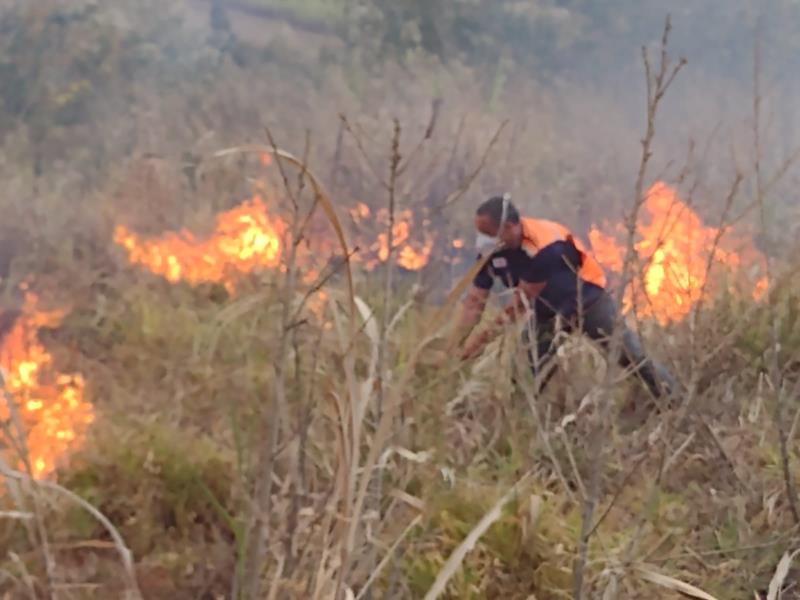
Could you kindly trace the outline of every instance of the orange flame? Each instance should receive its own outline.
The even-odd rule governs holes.
[[[431,240],[427,240],[419,251],[408,245],[404,246],[401,250],[397,260],[398,265],[408,270],[417,270],[421,269],[428,263],[433,243]]]
[[[145,265],[152,272],[163,276],[173,283],[182,280],[192,283],[209,282],[222,282],[229,290],[233,290],[232,272],[247,273],[263,267],[275,267],[279,265],[286,225],[279,217],[269,218],[264,201],[259,196],[217,216],[215,231],[209,239],[202,241],[196,239],[191,232],[169,233],[157,240],[143,240],[120,224],[115,229],[114,240],[126,249],[131,263]]]
[[[349,211],[354,221],[358,222],[364,220],[370,216],[370,210],[368,206],[362,202],[358,202],[355,207],[351,208]]]
[[[80,375],[70,375],[55,373],[52,368],[52,357],[36,338],[40,327],[57,325],[63,317],[62,312],[44,312],[37,309],[37,297],[28,291],[22,313],[6,336],[0,342],[0,365],[5,375],[6,389],[16,404],[21,424],[27,436],[27,447],[32,473],[37,478],[44,477],[53,471],[59,460],[82,443],[85,431],[94,418],[92,405],[83,399],[84,382]],[[4,421],[10,416],[7,404],[2,402],[0,416]]]
[[[769,280],[767,276],[762,276],[756,283],[753,290],[753,299],[756,301],[760,301],[766,294],[769,288]]]
[[[114,230],[114,241],[125,249],[131,263],[140,265],[172,282],[185,281],[192,284],[203,282],[222,282],[230,292],[234,291],[236,276],[262,268],[285,268],[281,263],[284,239],[289,226],[278,217],[271,217],[263,200],[257,197],[217,216],[215,230],[208,239],[200,240],[187,230],[167,233],[158,239],[144,239],[120,224]],[[396,264],[408,270],[419,270],[428,263],[433,246],[433,240],[428,230],[428,222],[424,220],[422,239],[412,239],[411,233],[414,229],[414,214],[407,209],[397,213],[393,229],[393,248]],[[318,263],[325,260],[338,250],[332,235],[327,235],[327,225],[314,229],[321,224],[312,220],[308,224],[303,241],[297,248],[297,258],[303,271],[303,283],[310,284],[317,280],[321,271]],[[370,271],[387,260],[389,253],[388,234],[384,231],[377,235],[373,244],[359,244],[357,239],[355,246],[368,247],[370,254],[365,258],[356,254],[350,257]],[[359,223],[374,215],[369,207],[361,201],[348,210],[355,223]],[[382,208],[375,216],[374,229],[384,229],[388,221],[388,212]]]
[[[414,242],[409,239],[413,221],[413,214],[408,208],[397,214],[392,228],[393,240],[393,251],[397,257],[396,261],[398,265],[408,270],[418,270],[424,267],[428,263],[433,246],[433,241],[428,234],[422,242]],[[378,235],[376,243],[372,245],[371,249],[376,252],[379,261],[383,263],[388,259],[389,251],[388,233],[384,232]],[[380,213],[380,220],[387,221],[388,217],[387,211],[383,210]],[[368,268],[373,268],[377,266],[377,262],[373,261],[368,264]]]
[[[635,278],[625,291],[624,308],[627,313],[635,307],[639,316],[652,317],[662,324],[683,319],[706,291],[710,251],[715,247],[712,264],[720,264],[734,270],[742,265],[742,258],[735,252],[719,247],[719,229],[705,226],[697,214],[679,198],[675,190],[660,181],[648,190],[643,207],[643,219],[637,225],[635,250],[644,267],[641,278]],[[589,237],[594,255],[606,267],[616,272],[622,272],[625,248],[617,240],[622,238],[625,228],[618,226],[611,229],[618,235],[607,235],[592,227]],[[758,298],[768,286],[765,278],[755,284],[753,295]]]

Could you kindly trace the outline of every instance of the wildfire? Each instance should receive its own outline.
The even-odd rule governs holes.
[[[286,224],[278,217],[270,218],[262,198],[258,196],[231,210],[218,215],[214,232],[208,240],[197,240],[191,232],[184,230],[178,233],[168,233],[158,240],[143,240],[120,224],[115,229],[114,240],[126,249],[131,263],[143,265],[153,272],[163,276],[173,283],[182,280],[195,284],[202,282],[222,282],[229,290],[233,290],[235,273],[248,273],[262,267],[275,267],[279,266]]]
[[[413,216],[410,210],[405,209],[398,214],[392,228],[393,244],[393,249],[397,257],[396,261],[398,265],[408,270],[418,270],[422,268],[428,263],[433,244],[433,240],[427,235],[422,243],[412,243],[409,238]],[[378,235],[377,240],[371,249],[376,252],[379,260],[384,263],[389,257],[389,248],[388,233],[384,232]],[[376,263],[372,262],[370,267],[374,267]]]
[[[208,239],[199,240],[190,231],[170,232],[157,239],[143,239],[122,225],[117,226],[114,233],[114,241],[126,249],[130,263],[141,265],[172,282],[184,281],[194,284],[202,282],[221,282],[230,292],[234,291],[236,276],[263,268],[280,268],[285,235],[289,226],[277,216],[269,216],[266,204],[259,195],[237,207],[217,216],[215,230]],[[427,222],[423,223],[424,234],[421,241],[412,238],[414,219],[412,212],[406,209],[397,213],[393,229],[393,254],[398,265],[409,270],[419,270],[427,264],[433,247],[433,240],[427,230]],[[331,256],[335,251],[333,238],[322,233],[326,227],[312,221],[308,225],[304,242],[298,248],[298,257],[303,273],[303,281],[308,284],[316,280],[321,272],[317,261]],[[368,248],[371,255],[364,257],[355,254],[353,259],[369,271],[386,261],[389,254],[388,236],[385,230],[374,238],[374,243],[357,245]],[[374,216],[369,207],[361,201],[348,210],[356,226]],[[368,225],[373,231],[385,228],[389,218],[386,210],[377,211],[374,222]],[[262,164],[269,165],[269,154],[262,156]]]
[[[753,299],[757,301],[761,300],[767,291],[769,287],[769,281],[767,276],[762,276],[756,283],[753,290]]]
[[[53,471],[59,460],[81,444],[86,428],[94,419],[92,405],[83,398],[84,382],[80,375],[59,374],[52,369],[52,357],[37,339],[38,328],[57,325],[63,317],[62,312],[44,312],[37,308],[38,299],[33,293],[27,292],[23,310],[6,336],[0,340],[0,365],[5,377],[6,390],[15,403],[22,426],[26,434],[27,450],[33,475],[38,478],[44,477]],[[11,416],[4,400],[0,405],[0,418],[6,421]]]
[[[362,202],[358,202],[354,207],[349,210],[350,214],[354,221],[358,222],[367,219],[370,215],[371,212],[368,206]]]
[[[704,225],[699,216],[679,198],[677,192],[662,182],[657,182],[648,191],[643,207],[643,219],[637,226],[635,250],[644,266],[640,278],[635,277],[625,294],[624,305],[626,312],[634,308],[639,316],[655,318],[662,324],[683,319],[706,290],[710,251],[714,248],[713,263],[726,266],[730,271],[742,267],[742,257],[736,252],[719,247],[719,229]],[[621,225],[610,228],[617,235],[606,235],[593,226],[589,234],[592,250],[597,259],[614,272],[622,272],[625,248],[619,241],[625,230]],[[763,278],[754,285],[753,296],[757,299],[767,289],[767,280]]]

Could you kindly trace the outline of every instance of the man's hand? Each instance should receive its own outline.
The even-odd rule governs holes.
[[[450,342],[451,346],[457,346],[464,342],[474,328],[480,321],[489,295],[489,291],[473,286],[467,294],[462,305],[459,317],[451,335]]]
[[[495,320],[490,328],[483,331],[466,345],[460,355],[461,360],[467,360],[478,356],[488,342],[501,332],[507,324],[517,321],[520,317],[528,314],[528,307],[544,287],[544,283],[530,283],[522,281],[519,289],[515,291],[512,301]]]
[[[478,357],[489,340],[488,332],[484,331],[471,340],[465,346],[460,355],[460,359],[463,361]]]

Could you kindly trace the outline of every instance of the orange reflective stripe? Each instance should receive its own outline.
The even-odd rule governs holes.
[[[583,256],[582,264],[579,273],[583,280],[589,282],[604,288],[607,283],[605,272],[599,262],[589,253],[578,239],[573,238],[576,247]]]
[[[605,288],[607,282],[605,272],[600,264],[590,253],[579,238],[577,238],[568,232],[567,237],[575,246],[582,255],[583,259],[579,270],[579,274],[583,280]]]
[[[540,249],[554,242],[571,240],[583,257],[582,264],[578,272],[581,278],[585,281],[602,287],[606,287],[606,276],[600,264],[589,252],[581,241],[577,238],[564,226],[556,222],[542,219],[535,219],[522,217],[520,220],[523,231],[522,247],[530,256],[534,256]]]
[[[523,248],[528,254],[532,256],[536,254],[538,250],[556,241],[565,241],[568,230],[559,224],[552,221],[528,218],[520,218],[523,230]]]

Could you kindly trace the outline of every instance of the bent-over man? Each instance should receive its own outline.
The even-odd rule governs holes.
[[[563,225],[547,220],[522,217],[508,196],[489,198],[478,207],[475,217],[475,226],[478,232],[479,261],[485,261],[465,299],[459,326],[463,343],[480,320],[491,289],[496,279],[515,292],[513,300],[494,325],[465,343],[460,355],[462,359],[473,358],[499,332],[506,321],[513,321],[527,313],[527,304],[533,311],[531,327],[526,328],[525,340],[528,344],[528,354],[534,374],[538,375],[556,351],[554,340],[557,321],[561,323],[561,330],[572,331],[580,330],[607,349],[615,325],[623,327],[619,363],[625,368],[631,369],[657,398],[676,391],[675,381],[667,370],[644,355],[639,339],[620,319],[616,303],[606,290],[606,277],[601,266]],[[527,331],[534,331],[536,340],[529,341]]]

